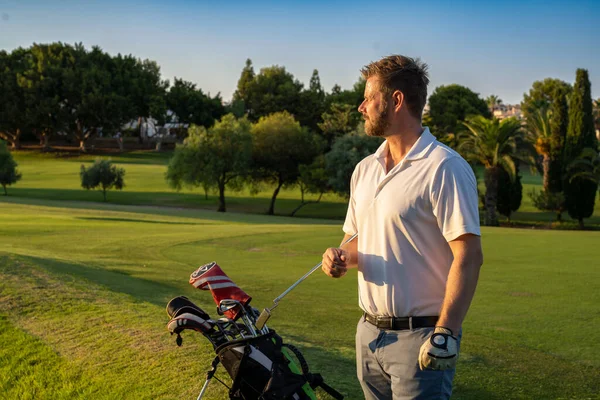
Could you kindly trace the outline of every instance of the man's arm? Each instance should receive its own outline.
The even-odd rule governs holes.
[[[347,268],[355,268],[359,265],[357,264],[358,256],[357,251],[359,238],[355,238],[355,239],[338,248],[328,248],[323,255],[322,264],[322,269],[325,274],[331,277],[338,278],[345,275],[347,271]],[[346,234],[341,243],[346,242],[353,235]]]
[[[450,329],[454,335],[458,335],[463,322],[474,295],[478,279],[480,268],[483,263],[483,256],[480,237],[472,234],[465,234],[449,242],[450,247],[454,257],[451,267],[446,285],[445,295],[437,325]]]

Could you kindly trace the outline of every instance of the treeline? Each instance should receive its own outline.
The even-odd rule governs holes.
[[[9,142],[14,149],[19,149],[22,135],[36,136],[45,149],[56,135],[66,135],[77,143],[82,151],[86,150],[87,142],[96,135],[111,136],[124,132],[124,126],[133,120],[137,120],[137,135],[141,141],[146,140],[142,122],[152,117],[160,125],[170,122],[210,126],[226,112],[219,95],[211,98],[191,83],[176,78],[172,86],[160,76],[160,67],[153,61],[138,59],[131,55],[111,56],[96,46],[90,50],[79,44],[71,45],[60,43],[34,44],[27,49],[19,48],[9,53],[0,50],[0,138]]]
[[[142,122],[153,119],[157,126],[174,126],[180,139],[167,173],[167,179],[173,187],[198,186],[219,192],[219,210],[225,211],[225,189],[237,190],[247,185],[256,190],[264,181],[275,186],[268,214],[274,213],[275,201],[281,188],[298,184],[302,194],[301,206],[306,204],[304,193],[322,194],[331,191],[347,197],[352,170],[358,161],[375,150],[382,140],[365,136],[357,108],[362,101],[365,81],[359,78],[352,88],[344,90],[338,85],[325,92],[316,69],[306,87],[282,66],[271,66],[255,71],[250,58],[242,69],[232,101],[226,105],[218,93],[214,98],[191,83],[175,78],[172,85],[161,77],[160,68],[155,62],[122,55],[112,56],[95,47],[88,51],[81,45],[55,43],[0,53],[0,136],[18,149],[22,134],[36,135],[45,148],[58,133],[68,135],[85,151],[88,140],[94,136],[131,135],[148,141]],[[498,225],[497,212],[508,217],[520,207],[522,196],[519,167],[526,163],[543,174],[543,191],[529,194],[539,209],[554,211],[559,221],[565,211],[583,226],[583,219],[592,215],[600,173],[596,132],[599,122],[598,103],[591,100],[591,84],[586,70],[579,69],[573,86],[560,80],[549,78],[534,83],[520,105],[524,116],[523,120],[494,118],[493,110],[502,101],[492,94],[485,100],[468,88],[454,84],[435,88],[428,100],[429,109],[422,121],[444,143],[457,150],[474,165],[483,168],[486,191],[482,201],[485,225]]]

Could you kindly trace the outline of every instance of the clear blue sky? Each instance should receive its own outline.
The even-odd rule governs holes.
[[[358,79],[360,68],[367,63],[389,54],[398,53],[421,58],[430,65],[430,93],[439,85],[455,83],[467,86],[484,97],[496,93],[506,103],[517,103],[535,80],[551,76],[573,83],[576,68],[586,68],[590,73],[593,98],[600,98],[600,1],[498,1],[494,2],[458,1],[448,2],[392,1],[224,1],[155,1],[151,0],[57,1],[0,0],[0,48],[11,50],[19,46],[60,41],[69,43],[82,42],[88,47],[98,45],[111,54],[122,53],[155,60],[161,67],[163,77],[172,81],[175,76],[197,83],[202,89],[213,94],[220,92],[225,100],[230,100],[246,58],[251,58],[256,70],[275,64],[282,65],[306,85],[314,68],[319,69],[322,83],[327,91],[336,83],[347,89]]]

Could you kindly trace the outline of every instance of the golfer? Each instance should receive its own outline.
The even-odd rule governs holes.
[[[339,248],[328,248],[323,255],[322,270],[334,279],[344,276],[348,268],[358,267],[359,304],[364,313],[357,325],[356,344],[358,378],[367,399],[446,399],[450,397],[461,338],[461,326],[473,297],[483,259],[480,238],[477,185],[473,170],[458,153],[437,141],[427,127],[423,127],[421,117],[426,102],[428,79],[427,64],[405,56],[393,55],[365,66],[361,71],[366,81],[364,100],[358,109],[365,119],[365,130],[368,135],[382,137],[386,139],[375,153],[365,158],[356,166],[351,179],[351,194],[344,227],[345,240],[358,232],[358,238]]]

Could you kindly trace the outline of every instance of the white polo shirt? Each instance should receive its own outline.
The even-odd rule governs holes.
[[[351,178],[351,195],[347,214],[343,229],[346,234],[358,233],[358,262],[359,304],[364,311],[373,315],[402,317],[411,316],[434,316],[439,314],[445,292],[446,282],[453,257],[448,242],[466,233],[480,235],[478,205],[477,182],[471,167],[457,152],[442,144],[426,129],[401,162],[386,174],[385,167],[385,158],[388,152],[387,141],[383,143],[375,153],[365,158],[356,167]]]

